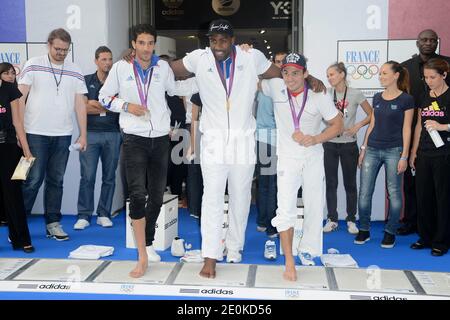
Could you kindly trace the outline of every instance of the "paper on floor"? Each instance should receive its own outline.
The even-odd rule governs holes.
[[[112,255],[114,251],[114,247],[107,246],[87,245],[83,245],[78,248],[70,253],[69,258],[78,259],[90,259],[95,260],[100,258],[103,257]]]

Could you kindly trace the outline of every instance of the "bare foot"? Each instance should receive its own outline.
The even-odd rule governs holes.
[[[146,259],[147,260],[138,261],[137,265],[136,266],[129,274],[131,277],[135,278],[139,278],[143,276],[146,272],[148,267],[148,260]]]
[[[209,278],[215,278],[216,274],[215,270],[216,266],[216,260],[214,259],[209,258],[205,258],[204,266],[200,272],[200,276],[202,277]]]
[[[295,262],[294,264],[288,263],[286,263],[285,272],[284,270],[283,277],[284,279],[290,281],[297,281],[297,273],[295,267]]]

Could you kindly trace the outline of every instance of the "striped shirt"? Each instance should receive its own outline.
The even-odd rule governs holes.
[[[47,55],[32,58],[26,62],[18,78],[18,83],[30,86],[30,90],[26,104],[25,115],[25,131],[28,133],[49,136],[58,136],[71,135],[73,130],[73,119],[76,94],[83,94],[87,93],[84,77],[79,67],[75,64],[66,59],[62,65],[51,64]]]

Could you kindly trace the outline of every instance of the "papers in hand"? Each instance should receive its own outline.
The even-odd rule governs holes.
[[[26,180],[29,172],[35,160],[35,158],[33,157],[29,158],[31,159],[26,159],[26,158],[22,156],[15,170],[11,179],[12,180]]]
[[[321,257],[321,261],[325,267],[341,267],[358,268],[358,266],[357,262],[353,259],[351,255],[347,254],[323,254]]]

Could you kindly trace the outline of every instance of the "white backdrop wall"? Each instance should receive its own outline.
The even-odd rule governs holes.
[[[357,40],[388,39],[388,0],[304,0],[304,16],[303,20],[304,42],[304,53],[308,59],[308,67],[311,74],[320,79],[327,85],[326,72],[327,67],[335,62],[337,58],[337,40]],[[385,205],[384,170],[381,168],[378,178],[373,198],[372,209],[372,220],[384,220]],[[346,215],[345,193],[341,171],[339,166],[338,208],[339,218],[344,219]],[[358,134],[358,146],[362,142],[367,127],[363,127]],[[364,111],[358,110],[357,121],[361,120],[365,115]],[[357,179],[359,190],[359,169]]]
[[[128,48],[128,30],[129,26],[128,1],[118,0],[38,0],[26,0],[26,20],[27,42],[46,42],[49,32],[56,28],[62,27],[71,33],[74,51],[74,60],[80,67],[84,74],[95,73],[94,54],[96,49],[102,45],[106,45],[112,50],[115,61],[125,49]],[[61,210],[63,214],[77,214],[77,203],[80,174],[78,152],[71,152],[64,180],[64,190]],[[118,173],[116,184],[116,190],[113,205],[113,211],[123,206],[122,184]],[[43,207],[42,186],[35,203],[32,213],[43,213]],[[96,205],[99,197],[101,181],[101,165],[98,166],[95,196]],[[73,141],[77,138],[79,133],[76,125],[74,126]]]

